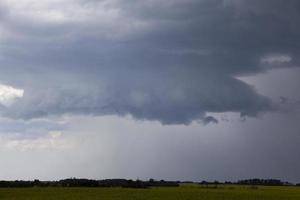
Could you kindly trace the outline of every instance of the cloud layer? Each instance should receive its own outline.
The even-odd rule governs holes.
[[[176,0],[162,2],[157,0],[136,1],[112,0],[93,1],[71,0],[37,1],[31,0],[7,1],[1,0],[0,5],[1,14],[0,19],[0,57],[1,83],[24,89],[24,96],[10,107],[3,105],[0,110],[3,116],[20,119],[28,119],[67,113],[101,115],[111,114],[124,115],[129,114],[137,119],[157,120],[164,124],[187,124],[194,120],[201,120],[205,123],[216,122],[213,117],[207,116],[207,112],[237,112],[244,116],[255,116],[263,112],[274,110],[274,104],[269,98],[257,93],[253,87],[238,79],[236,77],[260,73],[273,68],[299,66],[299,12],[300,2],[296,0],[285,1],[281,0],[188,0],[184,1]]]

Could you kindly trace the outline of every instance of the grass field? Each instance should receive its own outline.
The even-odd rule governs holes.
[[[113,199],[118,200],[134,200],[151,199],[156,200],[160,199],[167,200],[223,200],[294,200],[300,200],[300,187],[260,187],[256,188],[248,186],[220,186],[217,188],[207,188],[196,185],[183,185],[177,188],[160,188],[138,189],[110,188],[35,188],[12,188],[8,189],[0,188],[0,199],[3,200],[58,200],[62,199],[65,200],[94,200],[98,199],[105,200],[109,200]]]

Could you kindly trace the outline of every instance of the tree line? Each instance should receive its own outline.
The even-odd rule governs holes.
[[[215,181],[211,182],[203,181],[199,183],[202,185],[213,185],[224,184],[228,185],[232,184],[237,185],[255,185],[260,186],[258,185],[267,186],[286,186],[293,185],[300,186],[300,182],[299,184],[293,184],[288,182],[284,182],[278,179],[260,179],[256,178],[254,179],[248,179],[240,180],[236,182],[232,182],[228,181],[222,182]]]
[[[162,180],[158,181],[153,179],[151,179],[147,181],[138,180],[116,179],[94,180],[90,179],[86,179],[68,178],[70,179],[65,179],[57,181],[39,181],[41,180],[27,181],[20,180],[14,181],[0,181],[0,188],[4,188],[15,187],[19,188],[20,187],[24,188],[29,187],[116,187],[133,188],[137,188],[160,187],[177,187],[179,186],[179,182],[171,181],[166,181]]]
[[[248,179],[246,180],[241,180],[237,182],[237,184],[244,185],[262,185],[277,186],[290,185],[290,183],[286,182],[282,182],[281,180],[277,179]]]
[[[240,180],[236,182],[228,182],[230,181],[222,182],[216,181],[210,182],[206,181],[198,182],[192,182],[170,181],[149,179],[148,181],[138,180],[116,179],[108,179],[100,180],[86,179],[70,178],[68,179],[64,179],[57,181],[42,181],[38,180],[28,181],[19,180],[13,181],[0,181],[0,188],[12,188],[16,187],[18,188],[23,187],[21,188],[32,187],[113,187],[134,188],[138,188],[161,187],[178,187],[182,183],[197,183],[201,185],[218,185],[224,184],[228,185],[232,184],[239,185],[255,185],[276,186],[289,186],[291,185],[300,186],[300,183],[296,184],[292,184],[288,182],[284,182],[280,180],[276,179],[252,179]]]

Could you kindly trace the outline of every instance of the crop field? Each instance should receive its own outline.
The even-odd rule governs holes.
[[[300,200],[300,187],[272,187],[262,186],[258,187],[244,186],[230,186],[206,187],[195,185],[183,185],[179,187],[163,188],[134,189],[116,188],[75,188],[49,187],[43,188],[39,187],[31,188],[0,188],[0,200],[7,200],[57,200],[61,199],[66,200],[113,200],[146,200],[150,199],[157,200],[161,199],[166,200],[245,200]]]

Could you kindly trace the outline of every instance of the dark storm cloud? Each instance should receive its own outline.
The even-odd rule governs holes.
[[[208,116],[206,117],[202,120],[205,125],[211,123],[218,123],[218,120],[215,118],[211,116]]]
[[[299,66],[299,10],[300,2],[295,0],[284,1],[280,0],[211,0],[135,1],[112,0],[108,1],[62,1],[41,3],[25,11],[6,0],[1,4],[6,11],[1,17],[1,41],[0,80],[4,83],[23,88],[25,92],[24,97],[11,107],[1,109],[3,114],[10,117],[30,119],[50,115],[58,115],[66,113],[91,114],[96,115],[114,114],[123,115],[130,114],[138,119],[157,120],[165,124],[187,124],[194,120],[200,119],[205,123],[218,121],[207,116],[206,112],[237,112],[244,116],[256,116],[260,113],[275,110],[276,106],[269,98],[257,93],[253,87],[239,80],[237,76],[260,73],[276,67],[288,67]]]

